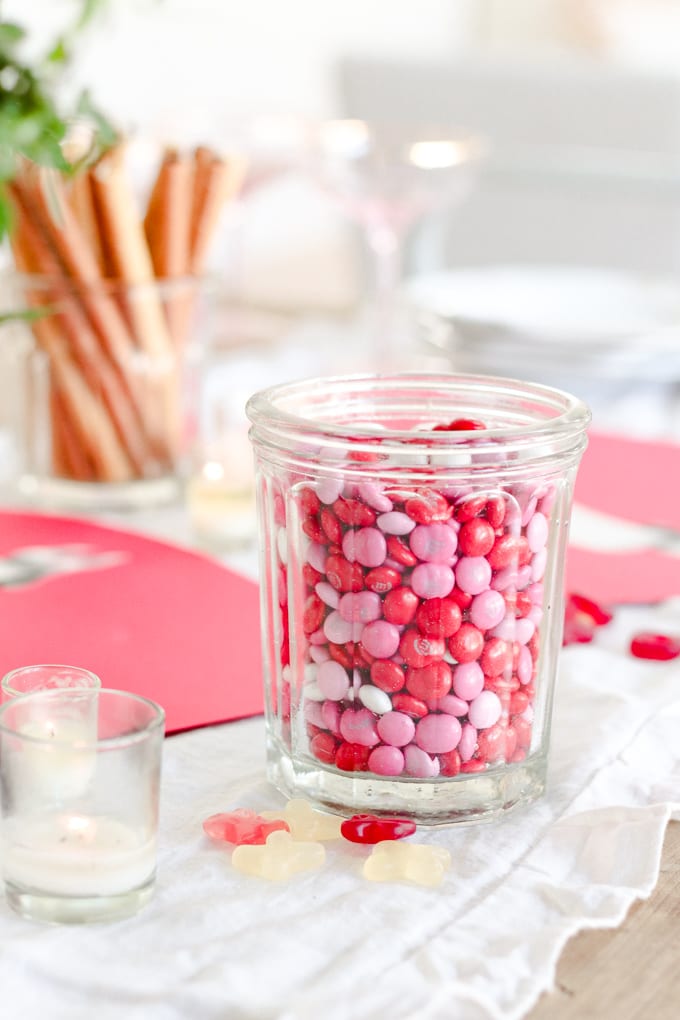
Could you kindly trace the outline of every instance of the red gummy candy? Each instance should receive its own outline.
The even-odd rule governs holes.
[[[341,823],[341,833],[344,838],[354,843],[367,844],[374,844],[386,840],[397,840],[412,835],[416,830],[416,824],[410,820],[399,818],[381,818],[368,814],[357,814]]]
[[[632,655],[639,658],[661,661],[666,661],[674,659],[680,656],[680,637],[674,637],[662,634],[647,632],[640,632],[634,636],[631,642],[630,649]]]
[[[563,645],[567,645],[575,643],[587,643],[592,641],[596,628],[611,622],[612,614],[606,609],[594,601],[576,593],[569,593],[566,600]]]
[[[272,820],[266,819],[249,809],[240,808],[231,812],[212,815],[203,822],[203,829],[209,837],[215,840],[240,845],[244,844],[253,845],[264,845],[269,834],[278,830],[290,831],[288,824],[283,820]]]

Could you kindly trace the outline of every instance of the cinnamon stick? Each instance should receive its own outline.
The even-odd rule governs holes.
[[[134,470],[101,404],[95,399],[74,362],[69,358],[67,346],[54,320],[47,316],[33,322],[32,327],[37,342],[50,358],[51,379],[61,405],[72,425],[78,444],[94,466],[95,475],[98,480],[115,482],[131,480],[134,476]],[[15,230],[11,238],[16,264],[21,271],[29,271],[34,263],[34,255],[24,248],[24,239],[19,231]]]
[[[53,460],[55,473],[60,476],[80,481],[97,481],[94,465],[81,444],[70,420],[68,409],[64,403],[62,395],[52,385],[50,396],[50,412],[52,431]]]
[[[113,150],[101,159],[93,171],[93,189],[116,275],[120,280],[133,285],[153,284],[154,268],[141,224],[136,212],[134,200],[125,172],[121,151]],[[173,351],[155,286],[143,287],[129,304],[129,314],[133,323],[133,333],[141,348],[153,357],[164,357]]]
[[[127,311],[135,337],[147,360],[139,359],[140,371],[137,394],[147,421],[151,427],[154,443],[160,456],[172,464],[179,442],[180,431],[176,356],[159,296],[150,254],[124,169],[122,151],[114,150],[100,160],[93,172],[93,185],[96,202],[118,278],[130,285],[126,295]]]
[[[246,163],[241,157],[233,156],[228,160],[222,159],[206,147],[198,147],[195,152],[194,197],[190,238],[190,268],[193,275],[200,275],[204,270],[209,247],[225,204],[237,194],[245,177]]]
[[[84,314],[80,303],[66,280],[60,286],[60,265],[28,211],[25,189],[19,182],[14,182],[9,187],[18,221],[12,239],[17,264],[22,263],[26,272],[40,274],[50,280],[50,289],[35,290],[30,293],[31,303],[37,307],[54,305],[54,309],[50,314],[60,325],[69,343],[69,347],[93,393],[99,394],[110,416],[122,443],[139,474],[145,474],[151,455],[138,407],[132,402],[130,383],[127,388],[102,349]]]
[[[93,254],[100,273],[105,277],[111,275],[111,267],[102,243],[100,227],[98,222],[92,189],[91,176],[89,170],[85,169],[78,173],[71,181],[68,196],[71,208]]]
[[[144,226],[155,275],[160,278],[170,278],[182,276],[189,271],[189,246],[192,209],[194,166],[190,158],[170,149],[165,155],[162,161],[150,196]]]
[[[179,281],[166,287],[164,291],[164,307],[170,334],[176,349],[181,348],[185,341],[193,308],[194,289],[185,278],[190,271],[189,248],[193,195],[194,164],[192,159],[169,149],[163,158],[149,199],[144,227],[155,273],[158,278]]]

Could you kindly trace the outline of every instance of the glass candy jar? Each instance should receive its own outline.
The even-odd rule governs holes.
[[[460,375],[394,374],[325,378],[282,385],[255,394],[247,404],[257,469],[269,777],[284,793],[303,797],[335,811],[398,814],[431,824],[487,818],[539,796],[544,790],[554,685],[563,624],[563,572],[573,486],[590,414],[583,403],[562,391],[509,379]]]

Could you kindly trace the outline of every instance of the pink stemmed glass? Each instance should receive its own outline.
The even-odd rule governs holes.
[[[426,215],[445,204],[449,207],[462,201],[471,187],[475,168],[486,148],[484,141],[477,135],[443,129],[415,128],[411,125],[399,123],[374,124],[363,120],[325,120],[310,131],[309,166],[316,181],[349,217],[362,227],[366,243],[374,264],[375,282],[375,326],[372,332],[373,356],[380,367],[385,367],[396,354],[398,298],[405,240],[411,229]]]

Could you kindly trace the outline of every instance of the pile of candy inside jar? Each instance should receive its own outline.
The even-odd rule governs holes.
[[[431,483],[415,489],[368,481],[353,485],[341,477],[327,477],[313,484],[298,485],[295,495],[301,530],[309,540],[301,569],[305,587],[302,614],[304,671],[303,706],[310,755],[345,772],[366,771],[385,777],[409,776],[424,779],[484,771],[495,763],[518,763],[526,757],[531,740],[547,545],[555,486],[512,484],[504,491],[469,494]],[[274,499],[274,515],[278,516],[279,596],[281,611],[282,719],[290,719],[290,637],[287,598],[287,550],[283,501]],[[483,422],[453,421],[446,429],[467,431],[484,428]]]

